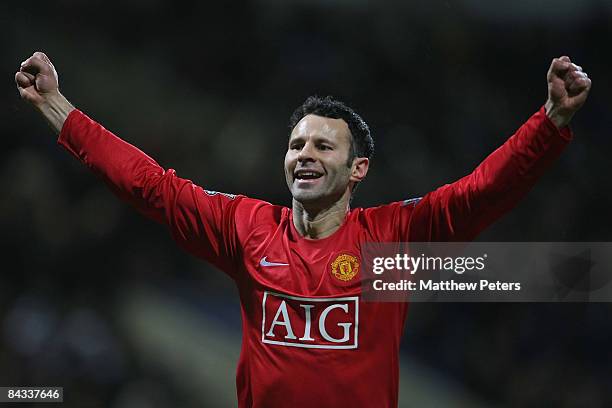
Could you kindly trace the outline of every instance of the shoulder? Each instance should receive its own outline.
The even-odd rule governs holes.
[[[251,198],[244,196],[239,196],[235,199],[238,201],[235,212],[236,223],[250,229],[262,225],[278,225],[289,214],[289,208],[279,205],[275,205],[263,200]]]
[[[397,201],[374,207],[364,208],[356,208],[351,211],[351,219],[358,224],[368,232],[369,238],[378,241],[400,241],[408,227],[409,220],[416,205],[420,200],[420,198],[414,198],[400,201]]]
[[[354,210],[359,217],[363,219],[382,219],[395,216],[400,213],[410,213],[420,201],[422,197],[418,197],[399,201],[397,201],[373,207],[365,208],[358,208]]]

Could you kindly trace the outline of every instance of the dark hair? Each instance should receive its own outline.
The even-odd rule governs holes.
[[[374,142],[368,126],[362,118],[352,109],[342,102],[335,99],[331,96],[327,96],[322,98],[315,95],[307,98],[301,106],[296,109],[290,117],[289,125],[290,133],[300,120],[308,114],[313,114],[334,119],[343,119],[348,125],[351,136],[351,147],[347,163],[350,166],[355,157],[364,157],[371,158],[374,151]]]

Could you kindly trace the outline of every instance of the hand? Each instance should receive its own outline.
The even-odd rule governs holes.
[[[586,100],[591,87],[591,81],[586,73],[583,72],[581,67],[571,62],[570,58],[566,56],[553,59],[547,75],[548,89],[548,99],[545,105],[545,110],[547,115],[555,125],[559,128],[567,126],[575,113],[579,110]]]
[[[36,52],[22,63],[20,69],[15,75],[15,80],[20,94],[23,99],[31,103],[39,110],[56,133],[60,132],[68,116],[75,108],[59,91],[58,84],[58,75],[53,65],[47,56],[41,52]]]
[[[22,62],[20,69],[15,75],[15,80],[21,97],[32,104],[39,109],[52,98],[59,95],[58,82],[58,75],[53,65],[47,56],[41,52],[35,52],[32,56]]]

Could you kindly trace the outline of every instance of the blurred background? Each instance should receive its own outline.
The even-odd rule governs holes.
[[[61,90],[73,104],[168,167],[208,189],[243,194],[284,205],[291,204],[282,170],[290,114],[309,94],[334,95],[356,109],[370,125],[378,147],[366,182],[359,188],[353,206],[367,206],[416,197],[468,173],[546,101],[546,72],[553,56],[568,55],[586,70],[595,84],[586,105],[574,119],[575,141],[520,205],[478,238],[484,241],[611,241],[610,128],[612,5],[610,0],[562,0],[495,2],[481,0],[374,2],[363,0],[265,0],[234,2],[127,0],[122,2],[62,0],[51,2],[0,2],[1,87],[0,236],[4,261],[0,274],[0,385],[63,385],[66,407],[235,407],[235,368],[241,341],[238,296],[229,277],[179,250],[163,227],[149,222],[115,198],[106,187],[60,147],[42,118],[20,99],[12,78],[20,63],[38,49],[47,52],[59,72]],[[597,407],[612,406],[612,307],[608,304],[421,304],[412,304],[402,345],[401,406],[516,406]]]

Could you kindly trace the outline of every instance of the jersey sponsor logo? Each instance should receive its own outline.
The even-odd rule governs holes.
[[[359,302],[357,296],[332,298],[311,298],[291,296],[268,291],[264,291],[262,303],[262,343],[290,347],[321,349],[356,349],[358,345],[358,316]]]
[[[236,196],[235,194],[225,193],[209,190],[204,189],[204,191],[207,195],[212,196],[214,196],[220,194],[230,199],[234,200]]]
[[[357,275],[359,271],[360,265],[359,261],[357,257],[346,253],[342,253],[335,258],[331,263],[330,268],[331,274],[337,279],[342,282],[347,282],[353,279]]]
[[[289,266],[289,264],[287,263],[271,262],[267,261],[267,256],[264,256],[260,261],[260,265],[264,267],[284,266]]]

